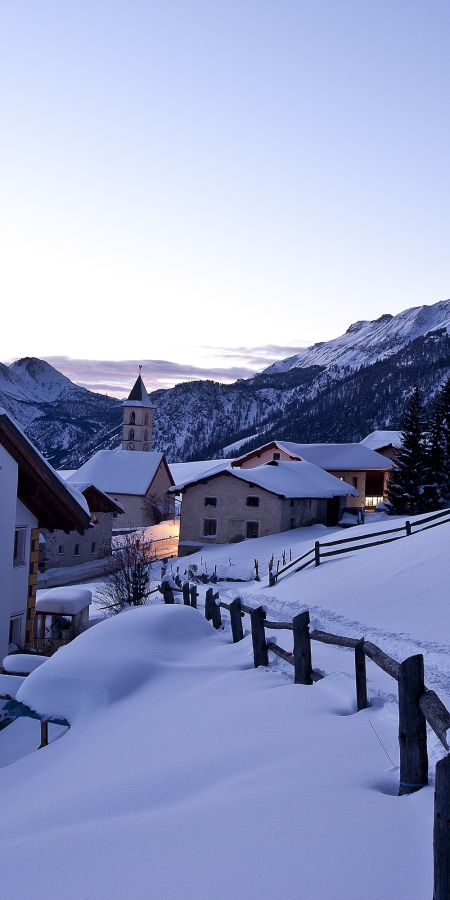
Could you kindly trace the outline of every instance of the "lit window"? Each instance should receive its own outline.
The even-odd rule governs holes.
[[[251,522],[247,522],[246,533],[247,538],[259,538],[259,522]]]
[[[14,566],[20,566],[25,564],[25,555],[26,533],[26,527],[20,527],[15,529],[13,563]]]
[[[205,507],[216,507],[217,505],[217,498],[215,497],[205,497],[205,499],[204,503]]]
[[[259,497],[257,496],[248,496],[246,501],[246,505],[249,507],[259,507]]]
[[[340,476],[339,479],[340,480],[343,482],[345,482],[345,478],[344,476]]]
[[[203,519],[203,537],[215,537],[217,532],[217,519]]]
[[[92,520],[93,524],[98,524],[98,518],[96,514],[94,513],[92,517]]]

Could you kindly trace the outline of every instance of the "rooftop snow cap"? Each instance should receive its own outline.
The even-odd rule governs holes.
[[[140,406],[154,409],[155,407],[151,402],[141,376],[140,373],[126,401],[123,401],[123,406]]]

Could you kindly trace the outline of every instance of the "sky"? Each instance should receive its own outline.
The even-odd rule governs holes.
[[[190,0],[0,0],[0,115],[1,119],[0,290],[1,301],[0,358],[5,364],[24,356],[42,357],[81,384],[121,395],[134,380],[139,362],[150,389],[205,376],[228,382],[247,376],[307,345],[339,336],[354,322],[449,298],[449,70],[450,6],[439,0]]]

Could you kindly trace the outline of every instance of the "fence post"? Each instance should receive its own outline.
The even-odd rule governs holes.
[[[424,669],[423,654],[418,654],[403,661],[399,666],[398,694],[399,710],[400,781],[399,790],[399,796],[412,793],[428,784],[428,765],[426,721],[419,705],[420,698],[425,689],[424,680]]]
[[[433,846],[434,854],[434,881],[433,900],[447,900],[450,896],[450,756],[446,756],[437,762],[435,773],[434,818]]]
[[[185,582],[182,587],[183,599],[184,605],[190,606],[190,592],[189,583]]]
[[[410,536],[411,534],[411,523],[408,519],[405,523],[406,536]]]
[[[169,604],[174,604],[174,599],[173,590],[167,582],[163,582],[160,586],[160,590],[163,595],[164,603]]]
[[[250,612],[254,663],[254,667],[264,666],[268,666],[268,652],[265,637],[264,620],[267,616],[261,606]]]
[[[320,565],[320,542],[316,541],[314,545],[315,555],[315,565],[316,567]]]
[[[205,617],[207,621],[212,620],[213,616],[212,606],[213,600],[213,589],[209,588],[206,592],[205,597]]]
[[[359,711],[368,707],[369,706],[367,694],[366,665],[366,659],[364,649],[364,638],[363,638],[355,645],[355,668],[356,688],[357,710]]]
[[[198,595],[197,588],[195,584],[194,584],[190,586],[190,603],[191,607],[197,609],[197,601]]]
[[[308,610],[294,617],[292,621],[294,645],[293,647],[294,663],[294,683],[309,685],[313,683],[311,676],[312,665],[311,654],[311,643],[309,629],[310,616]]]
[[[229,608],[232,633],[233,643],[239,642],[244,637],[242,621],[241,603],[239,598],[237,598],[231,602]]]
[[[219,597],[219,594],[217,592],[216,594],[212,593],[210,609],[211,609],[211,616],[213,627],[218,630],[222,625],[221,613],[220,608],[216,601]]]
[[[48,721],[40,721],[40,732],[41,742],[38,749],[40,749],[48,745]]]

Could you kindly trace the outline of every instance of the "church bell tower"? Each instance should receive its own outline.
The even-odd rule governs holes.
[[[122,444],[122,450],[152,451],[152,420],[154,407],[149,398],[139,370],[138,377],[127,399],[122,403],[123,409]]]

